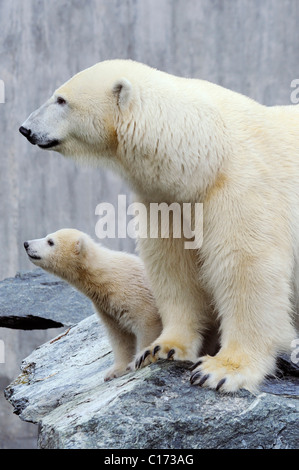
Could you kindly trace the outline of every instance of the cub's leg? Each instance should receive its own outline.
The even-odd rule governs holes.
[[[131,362],[134,356],[136,348],[136,337],[132,332],[132,334],[123,330],[115,320],[107,315],[97,311],[98,314],[101,320],[104,324],[107,330],[113,352],[114,359],[114,363],[112,367],[106,371],[104,378],[105,381],[113,380],[112,379],[126,374],[132,369]]]
[[[153,239],[147,238],[139,240],[139,251],[144,262],[162,321],[163,329],[161,335],[146,348],[139,353],[136,358],[136,367],[143,365],[144,361],[153,362],[160,358],[194,361],[198,354],[202,341],[202,333],[206,326],[205,312],[207,308],[206,298],[199,285],[196,269],[196,250],[187,250],[184,246],[184,239],[160,238]]]

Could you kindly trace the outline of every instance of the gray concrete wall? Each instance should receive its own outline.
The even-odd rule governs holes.
[[[46,100],[55,88],[75,73],[99,61],[110,58],[131,58],[175,74],[206,79],[243,93],[265,104],[290,104],[291,80],[299,77],[299,0],[12,0],[0,0],[0,79],[5,83],[5,103],[0,105],[0,278],[14,275],[17,270],[33,268],[24,255],[23,240],[43,236],[47,233],[66,226],[77,227],[93,235],[96,222],[95,207],[100,201],[117,202],[117,194],[129,194],[128,188],[116,176],[104,170],[79,167],[55,153],[47,153],[32,146],[18,133],[18,128],[28,114]],[[2,386],[16,375],[20,357],[16,353],[15,341],[23,344],[17,348],[24,355],[30,352],[34,342],[39,343],[36,335],[30,341],[12,331],[7,337],[7,354],[15,358],[5,365],[5,374],[2,367]],[[132,240],[111,240],[106,244],[114,248],[133,250]],[[9,435],[26,439],[27,432],[19,426]],[[6,419],[0,409],[1,427],[5,428]],[[14,441],[12,436],[8,446],[20,445]],[[0,333],[2,340],[5,336],[3,329]]]
[[[298,65],[299,61],[299,0],[50,0],[0,0],[0,77],[5,83],[5,104],[0,104],[0,139],[1,148],[0,171],[0,221],[0,279],[15,274],[16,270],[32,268],[25,255],[22,244],[24,240],[41,236],[64,226],[73,226],[94,234],[96,219],[94,209],[100,201],[116,202],[116,194],[126,192],[127,188],[117,177],[103,170],[80,167],[56,154],[45,152],[28,144],[18,132],[18,128],[28,114],[46,100],[56,87],[78,71],[107,58],[131,58],[176,74],[207,79],[246,94],[266,104],[289,103],[291,80],[299,75]],[[132,240],[106,240],[110,247],[134,249]]]

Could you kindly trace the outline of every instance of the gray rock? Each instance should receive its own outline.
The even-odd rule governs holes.
[[[84,295],[80,293],[65,282],[54,276],[47,273],[41,269],[36,269],[34,271],[19,273],[13,278],[8,278],[0,282],[0,327],[29,330],[38,329],[56,328],[64,326],[72,326],[93,313],[92,303]]]
[[[40,448],[159,449],[238,448],[298,448],[298,394],[298,380],[295,375],[299,370],[286,359],[289,369],[277,379],[269,379],[256,396],[244,391],[231,395],[225,395],[190,385],[188,363],[162,361],[109,382],[103,382],[104,370],[112,364],[112,356],[104,329],[98,322],[96,316],[92,315],[71,328],[67,333],[39,347],[22,364],[22,373],[5,391],[6,397],[22,420],[39,424],[39,434],[38,443]]]

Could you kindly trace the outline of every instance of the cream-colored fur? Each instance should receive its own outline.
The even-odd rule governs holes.
[[[152,202],[202,202],[204,210],[203,244],[195,250],[186,250],[182,239],[139,239],[139,250],[146,267],[163,323],[163,332],[146,351],[141,351],[140,358],[146,357],[152,360],[169,356],[178,359],[195,361],[207,329],[219,322],[221,349],[215,357],[203,356],[191,376],[191,382],[227,391],[234,391],[240,388],[255,389],[266,375],[274,372],[276,355],[281,351],[288,350],[295,333],[292,316],[297,315],[299,286],[299,108],[294,106],[280,107],[265,107],[246,97],[208,82],[176,77],[134,62],[117,60],[100,63],[78,74],[56,91],[48,103],[31,115],[22,126],[31,131],[31,142],[50,147],[69,157],[105,163],[116,169],[129,181],[139,201],[148,206]],[[57,102],[57,97],[65,99],[63,106]]]
[[[35,264],[67,281],[91,299],[99,317],[107,329],[114,354],[114,366],[105,373],[105,380],[109,380],[127,373],[135,368],[135,355],[137,351],[150,345],[152,341],[158,337],[162,329],[161,322],[145,273],[142,261],[136,256],[131,254],[109,250],[96,243],[86,234],[74,229],[62,229],[42,239],[32,240],[25,243],[25,247],[30,260]]]

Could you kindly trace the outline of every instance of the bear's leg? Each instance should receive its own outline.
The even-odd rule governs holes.
[[[207,261],[205,268],[207,276],[212,279],[215,302],[219,314],[220,322],[221,346],[220,350],[214,357],[208,356],[201,357],[194,366],[191,378],[191,383],[228,392],[233,392],[241,388],[255,392],[265,376],[274,372],[277,353],[289,349],[295,333],[291,321],[291,282],[292,264],[291,249],[284,250],[281,245],[279,251],[274,245],[265,247],[264,252],[252,250],[250,254],[244,251],[235,249],[228,251],[225,247]]]
[[[105,372],[104,381],[108,381],[126,374],[133,369],[131,364],[136,348],[136,337],[134,334],[124,331],[115,320],[102,312],[97,312],[101,320],[105,325],[113,351],[114,363],[112,367]]]
[[[163,328],[161,335],[148,347],[138,353],[136,357],[136,367],[138,368],[149,362],[155,362],[158,358],[195,361],[202,343],[202,336],[207,324],[205,315],[207,308],[207,300],[203,291],[200,287],[196,267],[196,250],[185,250],[183,239],[160,238],[154,239],[147,238],[139,240],[139,248],[141,256],[145,264],[162,322]]]

